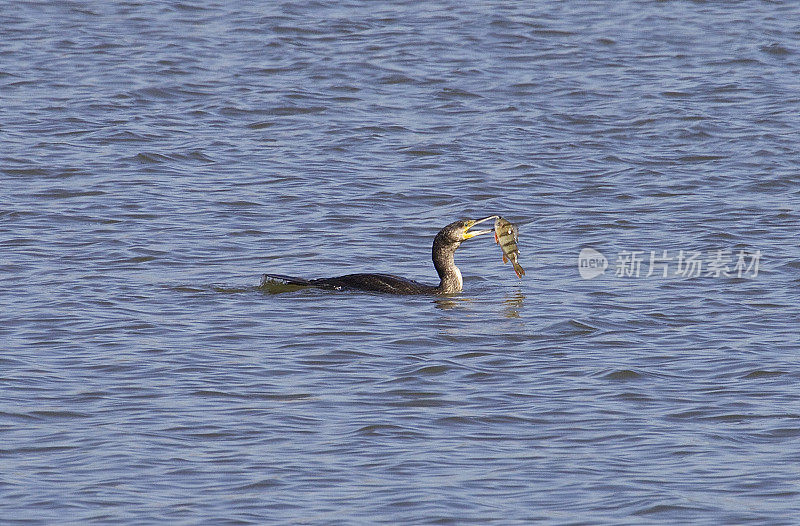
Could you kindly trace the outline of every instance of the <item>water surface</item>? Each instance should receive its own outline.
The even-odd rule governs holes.
[[[502,3],[482,7],[454,2],[378,4],[322,1],[306,3],[18,2],[0,16],[0,342],[0,519],[9,524],[518,523],[792,524],[800,514],[798,356],[800,73],[800,10],[791,2]],[[465,292],[446,299],[308,290],[272,295],[256,288],[263,271],[314,277],[372,270],[434,283],[429,246],[438,229],[456,219],[498,213],[519,223],[525,280],[518,280],[488,236],[469,241],[456,254],[465,279]],[[619,255],[632,251],[677,257],[680,251],[761,253],[759,271],[742,277],[653,275],[616,276]],[[580,279],[576,257],[587,246],[605,255],[610,268],[592,280]]]

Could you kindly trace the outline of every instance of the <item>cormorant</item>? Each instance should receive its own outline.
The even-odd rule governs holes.
[[[498,217],[492,216],[479,220],[462,220],[451,223],[440,230],[434,239],[432,249],[433,263],[441,282],[436,286],[424,284],[404,278],[387,274],[359,273],[330,278],[306,279],[274,274],[264,274],[261,283],[262,289],[273,285],[308,286],[336,290],[355,290],[381,292],[397,294],[450,294],[460,292],[463,286],[462,274],[454,262],[454,254],[463,241],[481,235],[494,232],[494,229],[470,231],[473,226]]]

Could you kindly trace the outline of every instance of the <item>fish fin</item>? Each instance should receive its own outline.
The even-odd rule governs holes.
[[[509,260],[504,252],[502,255],[503,263],[507,263]]]
[[[514,264],[514,270],[517,276],[521,279],[525,274],[525,272],[523,268],[519,265],[515,263]]]

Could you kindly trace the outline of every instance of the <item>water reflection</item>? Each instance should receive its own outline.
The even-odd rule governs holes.
[[[520,312],[524,305],[525,295],[520,291],[515,291],[517,292],[507,295],[503,301],[504,307],[503,313],[504,317],[511,319],[512,318],[520,318]]]
[[[471,298],[459,296],[451,296],[447,297],[439,297],[434,299],[435,307],[444,310],[450,310],[458,308],[462,308],[467,306],[474,300]]]
[[[516,292],[507,294],[502,301],[503,308],[502,315],[506,318],[520,318],[520,312],[524,306],[525,294],[518,290]],[[459,296],[443,297],[435,298],[434,301],[436,308],[444,310],[450,310],[474,306],[475,298]]]

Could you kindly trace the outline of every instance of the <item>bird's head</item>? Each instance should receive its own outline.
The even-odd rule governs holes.
[[[472,230],[475,226],[486,221],[493,220],[498,216],[490,216],[480,220],[459,220],[448,225],[441,230],[438,235],[445,242],[449,244],[459,244],[465,240],[485,234],[494,232],[494,229]]]

